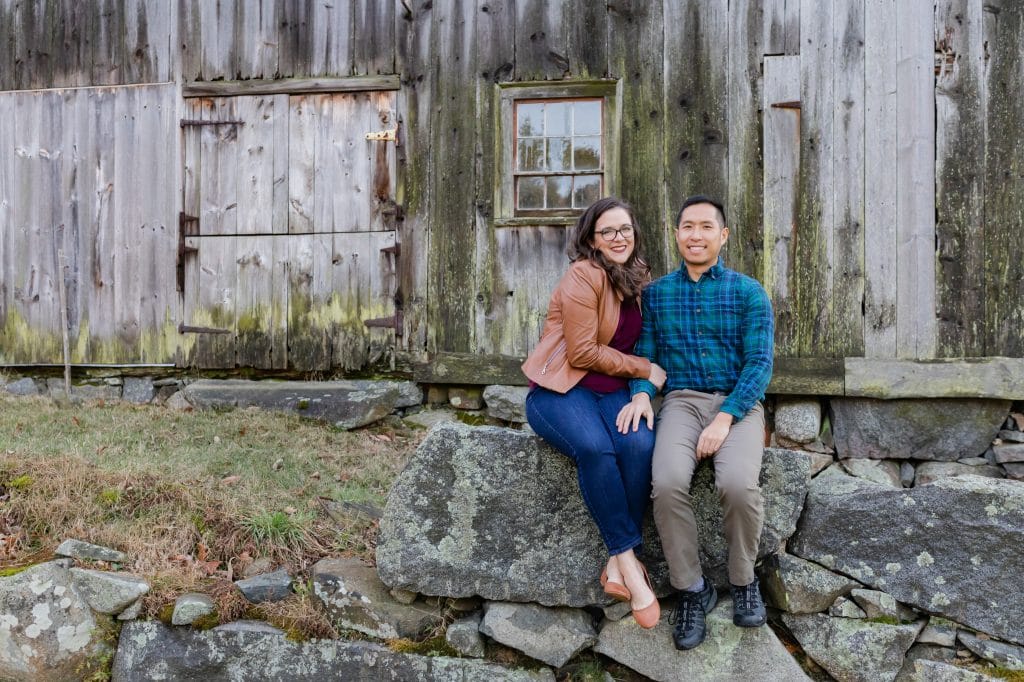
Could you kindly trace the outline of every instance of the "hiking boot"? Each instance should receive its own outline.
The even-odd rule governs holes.
[[[764,625],[766,621],[766,609],[760,591],[756,576],[751,584],[744,586],[731,585],[734,612],[733,619],[734,624],[741,627],[758,627]]]
[[[704,588],[698,592],[680,591],[679,596],[679,602],[669,622],[675,624],[673,632],[673,640],[676,648],[680,650],[686,650],[694,648],[704,641],[706,634],[706,616],[714,607],[717,602],[717,593],[713,585],[708,578],[704,577]]]

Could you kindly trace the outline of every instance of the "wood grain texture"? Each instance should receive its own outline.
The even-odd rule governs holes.
[[[1024,247],[1024,140],[1019,132],[1024,129],[1024,106],[1016,92],[1020,79],[1024,78],[1024,59],[1020,45],[1024,37],[1024,8],[1018,3],[1002,1],[985,4],[985,37],[989,58],[986,75],[986,108],[985,219],[986,332],[985,355],[1024,356],[1024,265],[1021,258]]]
[[[980,356],[985,354],[985,225],[985,142],[987,107],[985,71],[984,20],[981,3],[971,0],[941,0],[936,3],[935,31],[938,71],[936,75],[936,251],[937,355],[948,357]]]
[[[865,99],[864,105],[865,177],[864,267],[865,271],[864,306],[864,353],[866,357],[896,357],[897,251],[897,184],[893,181],[897,169],[897,135],[896,44],[897,39],[896,0],[866,0],[865,7]]]
[[[800,0],[763,0],[763,25],[764,35],[763,42],[765,55],[800,55]]]
[[[895,178],[897,189],[897,276],[898,288],[896,326],[897,338],[896,356],[900,358],[917,359],[934,357],[936,340],[935,281],[935,201],[934,170],[935,116],[933,24],[921,21],[923,16],[932,16],[932,0],[909,0],[896,4],[897,37],[897,172]]]
[[[794,312],[795,298],[791,279],[795,265],[795,232],[798,215],[798,189],[800,154],[800,109],[792,104],[800,100],[800,60],[798,56],[764,57],[764,96],[763,105],[764,147],[763,202],[764,208],[764,266],[763,283],[772,301],[775,317],[775,335],[776,353],[782,357],[797,357],[797,322]]]

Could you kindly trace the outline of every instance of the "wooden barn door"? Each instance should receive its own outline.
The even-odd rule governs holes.
[[[184,133],[184,190],[178,261],[184,308],[180,364],[205,368],[245,367],[300,370],[357,369],[385,359],[394,351],[396,327],[395,291],[400,254],[396,243],[394,189],[396,166],[395,141],[373,139],[378,132],[395,128],[394,92],[219,97],[187,100]]]

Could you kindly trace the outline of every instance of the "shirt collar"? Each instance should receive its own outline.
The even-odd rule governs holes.
[[[702,278],[705,276],[710,276],[711,278],[716,280],[720,278],[725,271],[725,267],[722,262],[721,257],[719,258],[713,266],[712,266],[702,274]],[[688,280],[690,280],[685,261],[680,264],[679,272],[682,277]]]

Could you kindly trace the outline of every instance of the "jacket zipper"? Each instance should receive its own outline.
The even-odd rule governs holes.
[[[556,356],[564,349],[566,345],[566,341],[564,339],[557,348],[553,352],[549,357],[543,366],[541,373],[542,375],[546,374],[547,369]]]

